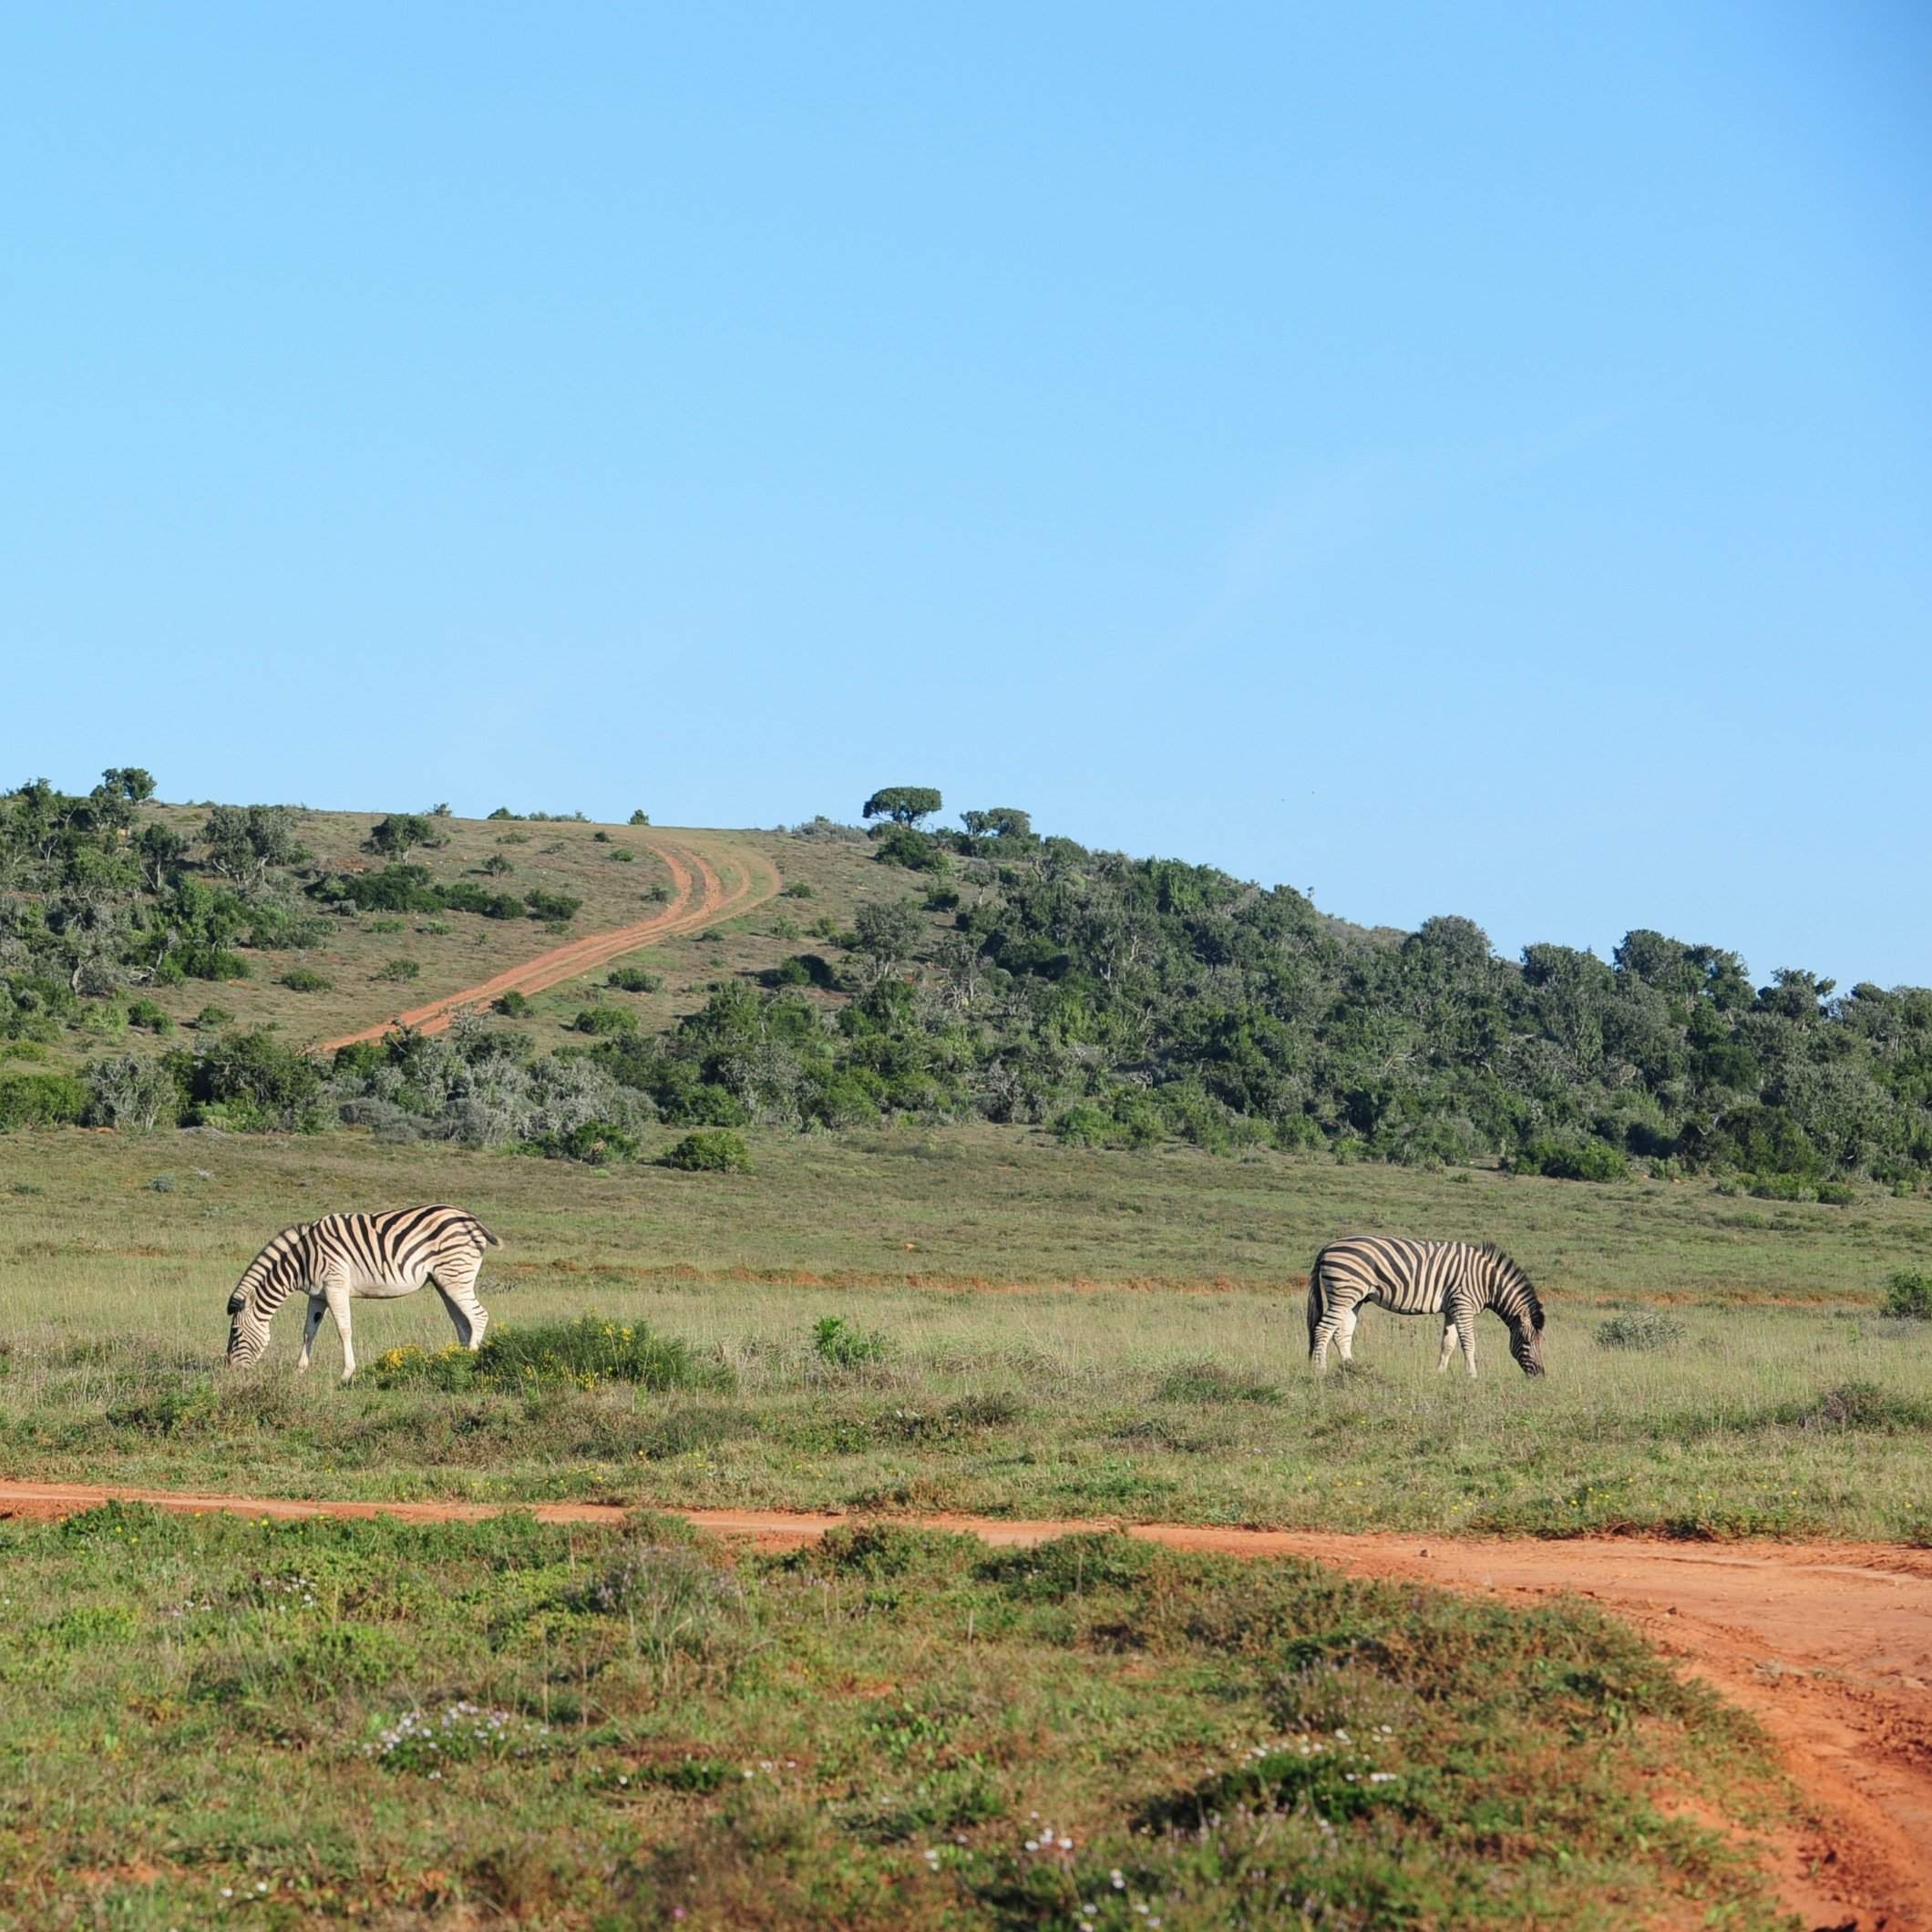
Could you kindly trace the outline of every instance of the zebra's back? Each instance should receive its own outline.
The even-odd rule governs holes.
[[[1397,1313],[1442,1313],[1452,1292],[1464,1284],[1478,1249],[1473,1244],[1457,1241],[1430,1241],[1360,1235],[1329,1244],[1318,1254],[1310,1277],[1311,1320],[1320,1318],[1315,1310],[1339,1300],[1352,1305],[1373,1301]]]

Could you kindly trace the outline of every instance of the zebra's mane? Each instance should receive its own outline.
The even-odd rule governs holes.
[[[1493,1240],[1476,1244],[1476,1251],[1486,1259],[1499,1263],[1512,1279],[1512,1285],[1519,1286],[1526,1297],[1531,1325],[1539,1333],[1545,1326],[1545,1315],[1540,1298],[1526,1269]]]

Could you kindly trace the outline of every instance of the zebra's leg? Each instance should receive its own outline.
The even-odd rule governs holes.
[[[1446,1372],[1459,1344],[1459,1337],[1454,1316],[1445,1316],[1444,1324],[1437,1368],[1439,1373]]]
[[[353,1349],[350,1308],[350,1290],[345,1282],[333,1279],[324,1285],[326,1305],[338,1331],[343,1351],[344,1363],[341,1380],[345,1385],[352,1378],[356,1365]]]
[[[318,1293],[312,1292],[309,1296],[303,1331],[302,1348],[297,1366],[299,1371],[305,1372],[310,1368],[313,1344],[327,1306],[325,1300]]]
[[[1336,1334],[1341,1360],[1344,1363],[1352,1362],[1352,1341],[1359,1317],[1359,1310],[1351,1308],[1341,1312],[1337,1324]]]
[[[1310,1349],[1310,1359],[1317,1373],[1325,1373],[1328,1348],[1339,1332],[1344,1311],[1331,1301],[1317,1324]]]
[[[442,1272],[431,1277],[456,1329],[460,1344],[473,1352],[480,1347],[489,1319],[475,1294],[475,1284],[480,1270],[480,1256],[474,1261],[447,1269],[447,1282]]]
[[[1475,1310],[1465,1304],[1460,1304],[1454,1310],[1454,1320],[1464,1354],[1468,1378],[1475,1379],[1476,1375],[1475,1340]]]

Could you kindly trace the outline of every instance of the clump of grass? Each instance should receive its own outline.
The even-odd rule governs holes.
[[[405,1713],[364,1747],[365,1754],[386,1770],[438,1775],[446,1767],[477,1762],[531,1757],[548,1749],[550,1728],[509,1711],[491,1709],[466,1700],[447,1705],[435,1716],[416,1708]]]
[[[1932,1277],[1919,1270],[1899,1270],[1890,1277],[1880,1311],[1886,1317],[1918,1321],[1932,1321]]]
[[[700,1129],[683,1136],[661,1156],[657,1165],[683,1171],[703,1172],[749,1172],[751,1166],[749,1149],[741,1136],[725,1129]]]
[[[1180,1364],[1167,1372],[1155,1387],[1156,1401],[1211,1403],[1279,1403],[1284,1398],[1279,1385],[1253,1377],[1238,1374],[1213,1362],[1200,1361]]]
[[[1596,1340],[1600,1347],[1639,1351],[1655,1351],[1673,1349],[1683,1341],[1688,1331],[1681,1321],[1656,1310],[1635,1310],[1614,1315],[1598,1325]]]
[[[849,1369],[883,1361],[891,1350],[889,1338],[880,1333],[858,1330],[840,1316],[831,1315],[820,1318],[814,1327],[812,1346],[819,1360],[838,1368]]]
[[[1932,1403],[1889,1391],[1867,1380],[1853,1380],[1837,1385],[1798,1411],[1793,1419],[1806,1428],[1824,1427],[1887,1434],[1932,1429]]]

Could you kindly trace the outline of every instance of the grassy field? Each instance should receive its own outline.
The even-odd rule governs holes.
[[[755,1172],[729,1177],[376,1145],[350,1133],[304,1142],[199,1136],[14,1135],[0,1198],[0,1454],[6,1475],[343,1495],[610,1498],[632,1504],[981,1512],[1316,1527],[1393,1526],[1553,1534],[1619,1528],[1923,1539],[1931,1534],[1932,1324],[1883,1321],[1875,1308],[1887,1274],[1924,1256],[1929,1204],[1874,1194],[1847,1208],[1770,1206],[1684,1183],[1608,1187],[1171,1150],[1128,1156],[1073,1151],[1017,1130],[961,1129],[859,1138],[754,1136]],[[310,1379],[291,1373],[300,1317],[288,1311],[266,1367],[244,1376],[220,1368],[228,1289],[273,1228],[335,1208],[441,1198],[474,1208],[504,1238],[481,1286],[500,1330],[592,1313],[689,1344],[694,1370],[676,1386],[442,1386],[380,1365],[392,1348],[443,1349],[450,1334],[433,1298],[358,1306],[359,1382],[338,1389],[327,1332]],[[1355,1228],[1495,1238],[1529,1266],[1550,1306],[1547,1381],[1525,1382],[1490,1321],[1479,1381],[1435,1375],[1434,1326],[1371,1313],[1359,1337],[1360,1369],[1317,1384],[1307,1375],[1300,1280],[1320,1241]],[[1678,1325],[1657,1347],[1607,1347],[1604,1324],[1634,1310]]]
[[[446,1526],[200,1520],[111,1506],[51,1527],[0,1524],[0,1580],[10,1639],[0,1651],[0,1926],[25,1928],[344,1923],[376,1926],[1157,1927],[1782,1925],[1743,1844],[1690,1821],[1717,1812],[1772,1834],[1796,1829],[1790,1799],[1752,1728],[1674,1676],[1629,1634],[1577,1606],[1526,1611],[1410,1588],[1340,1580],[1311,1566],[1179,1557],[1106,1536],[994,1556],[964,1539],[865,1529],[787,1558],[735,1554],[658,1519],[622,1531],[566,1532],[519,1519]]]

